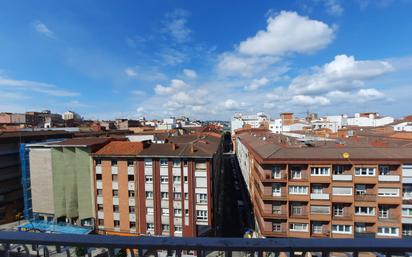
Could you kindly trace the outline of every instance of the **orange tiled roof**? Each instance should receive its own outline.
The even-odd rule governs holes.
[[[138,154],[143,148],[143,143],[139,142],[119,141],[112,141],[96,152],[95,155],[117,156],[134,156]]]

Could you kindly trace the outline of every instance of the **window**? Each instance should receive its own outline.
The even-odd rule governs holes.
[[[118,175],[116,174],[112,174],[112,180],[113,182],[117,182],[118,180]]]
[[[128,190],[128,196],[131,197],[135,197],[135,191],[133,190]]]
[[[113,197],[118,197],[119,193],[118,195],[118,190],[112,190],[112,193]]]
[[[152,159],[145,159],[144,162],[145,166],[148,167],[152,167]]]
[[[323,192],[325,188],[323,187],[325,186],[319,185],[312,185],[312,193],[315,194],[321,194],[325,193]]]
[[[163,200],[167,200],[168,198],[168,193],[166,192],[161,192],[161,199]]]
[[[289,194],[302,194],[300,195],[308,194],[308,187],[306,186],[289,186]]]
[[[173,159],[173,167],[180,167],[181,165],[181,163],[179,159]]]
[[[98,196],[102,196],[102,191],[103,193],[102,189],[97,189],[97,194]]]
[[[182,226],[176,226],[178,225],[174,226],[174,231],[177,232],[182,232]]]
[[[204,193],[200,194],[196,194],[197,203],[207,203],[208,199],[207,198],[207,194],[203,194]]]
[[[164,216],[169,216],[169,209],[167,208],[161,208],[161,215]]]
[[[348,234],[352,234],[352,226],[350,225],[332,225],[332,231],[333,233]]]
[[[134,175],[128,175],[128,179],[129,183],[130,181],[134,181]]]
[[[196,188],[197,187],[207,187],[207,181],[206,177],[195,177]]]
[[[184,193],[185,199],[186,200],[188,200],[189,196],[189,194],[188,193]]]
[[[311,175],[314,176],[329,176],[330,174],[330,168],[326,167],[312,167],[311,170]]]
[[[275,183],[273,183],[272,186],[272,195],[275,196],[281,196],[281,184]]]
[[[375,214],[375,208],[373,207],[368,207],[356,206],[355,209],[355,215],[361,215],[370,216],[374,216]]]
[[[196,213],[198,222],[199,221],[206,221],[207,219],[207,211],[203,210],[197,210]]]
[[[101,181],[102,179],[102,174],[96,174],[96,179],[97,181]]]
[[[180,209],[174,209],[174,216],[177,217],[181,217],[182,215],[182,210]]]
[[[310,207],[311,209],[311,213],[314,214],[330,214],[330,207],[328,206],[312,206]]]
[[[365,233],[366,231],[366,224],[364,223],[356,223],[355,226],[355,232],[358,233]]]
[[[356,167],[355,170],[355,176],[375,176],[375,168],[369,167]]]
[[[104,219],[98,219],[98,224],[99,226],[103,226],[104,224]]]
[[[293,231],[300,231],[307,232],[308,230],[308,224],[302,223],[291,223],[290,226],[290,230]]]
[[[120,226],[120,221],[118,220],[114,220],[114,226],[115,228],[119,228]]]
[[[97,207],[98,211],[103,211],[103,205],[102,204],[98,204]]]
[[[380,166],[379,169],[379,175],[385,176],[383,175],[389,175],[390,171],[389,166]]]
[[[359,195],[365,195],[367,191],[366,190],[366,185],[356,185],[356,194]]]
[[[379,218],[389,218],[389,207],[384,205],[379,205]]]
[[[179,176],[173,176],[173,182],[179,184],[181,181],[181,177]]]
[[[277,204],[273,204],[272,207],[272,213],[275,214],[281,214],[282,212],[282,206]]]
[[[187,167],[188,165],[188,161],[187,160],[183,160],[184,167]]]
[[[169,225],[167,224],[162,224],[162,231],[169,231]]]
[[[150,207],[147,207],[146,210],[146,214],[151,215],[155,214],[154,213],[154,208]]]
[[[161,176],[160,179],[162,184],[167,184],[168,182],[168,177],[166,176]]]
[[[111,160],[111,165],[113,166],[117,166],[117,160]]]
[[[146,191],[145,194],[147,199],[153,199],[153,192],[149,191]]]
[[[164,166],[162,167],[168,166],[168,160],[166,159],[160,159],[160,166]]]
[[[399,228],[397,227],[378,227],[378,233],[377,233],[378,235],[391,236],[398,236],[399,234]]]
[[[272,178],[275,179],[280,179],[281,177],[281,167],[279,166],[273,166],[272,169]]]
[[[119,211],[119,206],[117,205],[113,205],[113,212],[118,213]]]
[[[339,204],[335,205],[333,207],[333,214],[334,216],[338,216],[339,217],[344,216],[344,206]]]
[[[402,216],[407,217],[412,217],[412,208],[402,208]]]
[[[129,225],[130,229],[135,229],[136,227],[136,223],[134,222],[129,222]]]
[[[147,230],[154,230],[154,223],[147,223]]]
[[[135,210],[135,206],[129,206],[129,212],[130,214],[134,214],[136,209]]]
[[[101,160],[100,159],[96,159],[96,161],[95,159],[96,165],[101,165]]]
[[[291,215],[294,216],[299,216],[304,214],[303,210],[303,206],[299,205],[292,205],[291,208]]]
[[[188,176],[184,176],[184,183],[188,183]]]
[[[131,165],[132,167],[134,163],[133,160],[127,160],[127,164],[130,168]]]
[[[302,178],[302,174],[301,170],[297,170],[295,169],[291,171],[291,175],[292,179],[300,179]]]
[[[387,197],[398,197],[399,195],[399,193],[400,189],[398,188],[379,188],[378,191],[378,196]]]
[[[148,183],[152,183],[153,181],[153,177],[150,175],[146,175],[145,178],[145,182]]]
[[[312,233],[318,234],[322,234],[323,232],[323,224],[319,222],[313,222],[312,227]]]
[[[189,210],[187,209],[185,209],[185,216],[188,216],[189,214]]]
[[[412,235],[412,225],[408,224],[403,224],[403,235],[409,237],[411,237]]]
[[[333,187],[332,190],[333,195],[352,195],[352,187]]]
[[[272,225],[272,231],[275,232],[280,232],[282,231],[282,227],[281,223],[275,222],[273,222]]]
[[[181,193],[177,192],[175,192],[174,194],[173,192],[174,200],[181,200],[181,195],[182,197]]]
[[[341,165],[338,165],[334,167],[334,174],[337,175],[343,175],[345,170],[345,167]]]

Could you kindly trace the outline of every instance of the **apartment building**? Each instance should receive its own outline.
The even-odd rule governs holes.
[[[263,237],[295,237],[299,238],[320,237],[343,238],[363,237],[394,238],[412,235],[412,146],[407,144],[378,147],[366,144],[348,142],[318,141],[305,141],[267,132],[251,131],[237,135],[236,152],[244,178],[247,184],[254,210],[257,233]]]
[[[214,232],[216,209],[217,211],[216,179],[220,166],[220,161],[222,148],[220,135],[191,136],[178,136],[168,138],[167,143],[157,144],[145,142],[112,142],[93,154],[95,179],[96,213],[98,220],[98,232],[102,234],[134,235],[138,234],[172,236],[194,236],[209,235]]]
[[[29,158],[31,201],[34,219],[58,222],[65,222],[73,224],[88,226],[93,226],[95,216],[94,189],[94,182],[93,178],[91,153],[95,152],[109,142],[111,138],[75,138],[58,142],[29,145]]]

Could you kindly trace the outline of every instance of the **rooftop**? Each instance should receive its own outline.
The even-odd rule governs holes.
[[[78,138],[68,139],[64,141],[56,143],[50,143],[49,145],[52,147],[89,147],[97,145],[99,145],[107,143],[112,139],[110,138],[105,138],[101,137],[101,138],[94,137],[91,137],[87,138]]]
[[[95,151],[94,155],[101,156],[136,156],[143,148],[143,143],[139,142],[119,141],[111,141],[103,147],[96,152]]]

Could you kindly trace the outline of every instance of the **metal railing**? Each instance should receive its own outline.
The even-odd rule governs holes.
[[[211,238],[151,237],[133,237],[89,235],[46,234],[42,233],[17,232],[0,232],[0,243],[3,248],[0,252],[3,256],[15,255],[16,246],[22,246],[29,257],[29,245],[42,250],[44,256],[48,256],[54,246],[57,252],[66,252],[70,257],[69,247],[82,247],[87,255],[92,256],[90,249],[106,249],[108,256],[114,256],[117,249],[129,249],[130,256],[158,256],[159,251],[166,251],[167,256],[173,256],[180,257],[184,254],[191,254],[200,257],[218,256],[231,257],[233,253],[242,252],[246,254],[241,256],[279,256],[279,253],[285,253],[291,257],[295,257],[298,253],[302,256],[309,252],[324,257],[336,252],[351,253],[353,257],[357,257],[362,252],[382,253],[388,256],[405,254],[412,251],[412,245],[410,240],[400,239],[376,239],[368,238],[346,239],[274,239],[218,238]]]

